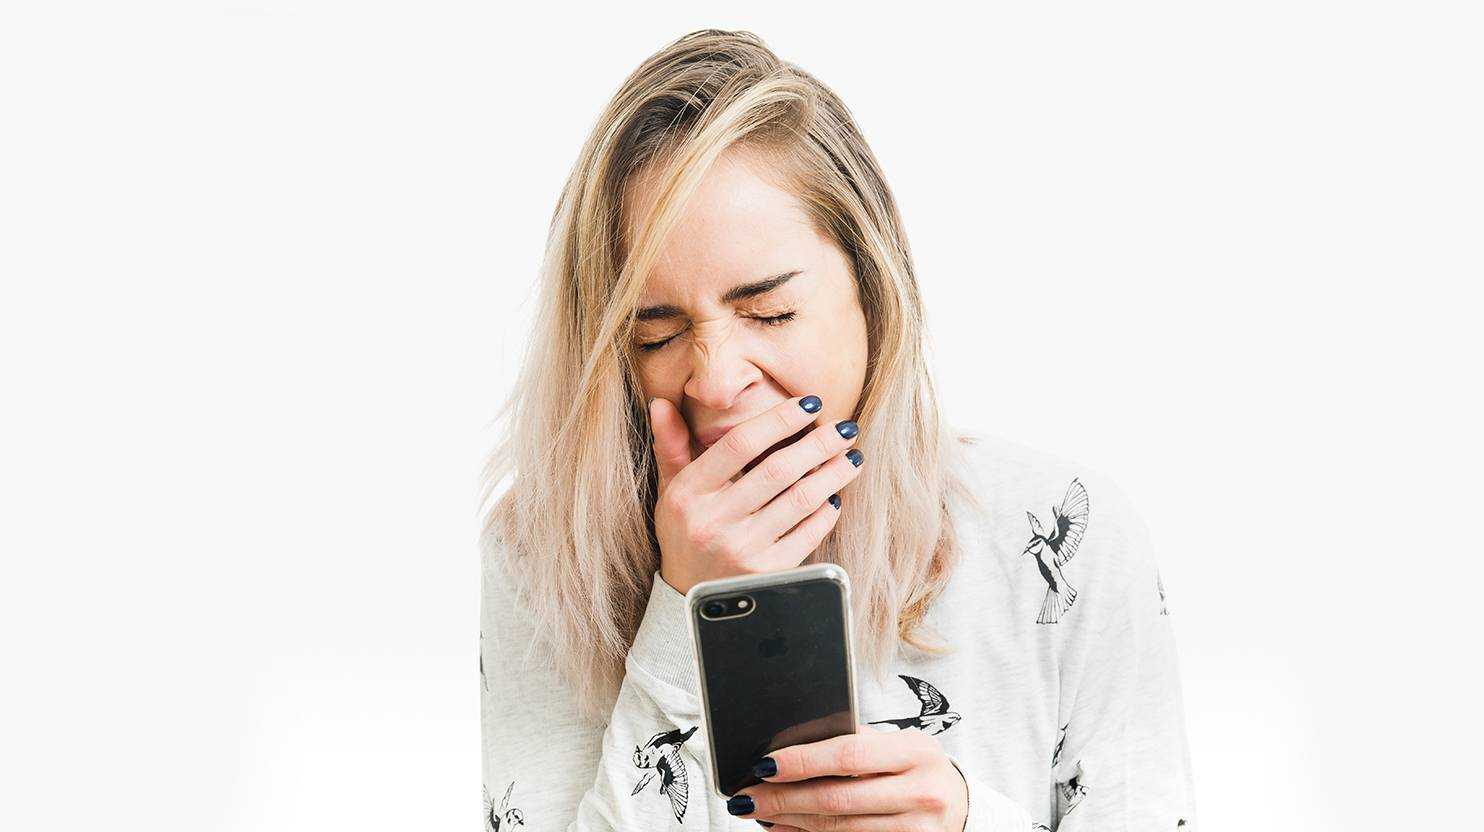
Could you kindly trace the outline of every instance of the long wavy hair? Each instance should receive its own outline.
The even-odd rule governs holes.
[[[602,716],[614,701],[661,557],[652,524],[657,480],[647,411],[631,345],[634,310],[665,235],[717,155],[734,145],[765,158],[781,186],[798,198],[817,229],[836,244],[851,264],[868,330],[869,364],[855,418],[863,425],[859,445],[872,461],[851,484],[836,527],[805,562],[837,562],[852,578],[856,653],[878,675],[905,645],[937,654],[949,649],[924,619],[959,560],[951,513],[955,496],[980,506],[965,482],[960,441],[941,419],[928,364],[923,309],[899,212],[876,159],[842,100],[811,74],[778,58],[753,32],[706,29],[683,35],[646,60],[624,81],[587,138],[554,210],[539,279],[539,304],[517,382],[495,417],[507,423],[482,472],[482,554],[510,573],[548,653],[590,714]],[[640,173],[655,174],[659,196],[644,217],[631,216],[628,186]]]

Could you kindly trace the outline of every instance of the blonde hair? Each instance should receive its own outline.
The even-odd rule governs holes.
[[[878,673],[905,644],[937,654],[946,650],[923,620],[959,559],[950,506],[955,495],[980,505],[963,481],[960,448],[941,419],[925,353],[926,335],[921,301],[898,209],[877,162],[844,104],[829,88],[795,65],[781,61],[752,32],[706,29],[681,36],[645,61],[628,77],[600,116],[565,184],[552,218],[540,277],[537,317],[516,385],[496,416],[510,421],[482,472],[483,554],[515,577],[544,646],[593,716],[611,706],[661,558],[652,525],[656,477],[648,419],[630,348],[635,306],[664,236],[711,164],[729,147],[758,152],[852,266],[868,330],[869,364],[855,419],[863,426],[859,445],[870,462],[847,489],[837,526],[805,562],[834,562],[848,570],[853,588],[857,654]],[[628,185],[639,172],[657,173],[657,197],[646,217],[629,217]],[[488,505],[508,475],[510,487]],[[631,228],[641,231],[628,252]]]

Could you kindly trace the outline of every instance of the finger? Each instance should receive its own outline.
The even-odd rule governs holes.
[[[796,566],[815,551],[838,522],[841,511],[827,500],[794,528],[767,548],[761,555],[761,568],[765,570],[780,570]]]
[[[861,471],[844,453],[840,453],[816,471],[797,481],[750,517],[747,524],[757,537],[768,535],[766,539],[774,540],[786,533],[804,518],[826,503],[831,495],[839,494]],[[757,474],[763,465],[749,474]],[[852,449],[852,453],[859,453],[858,449]]]
[[[758,512],[815,468],[840,455],[857,440],[858,428],[854,421],[846,420],[837,423],[824,425],[811,430],[798,441],[771,453],[726,491],[723,500],[735,513],[748,514]],[[780,534],[817,506],[817,501],[805,510],[794,515],[792,521],[774,533]],[[828,496],[828,491],[821,498]]]
[[[668,400],[654,397],[649,404],[649,418],[654,441],[655,456],[658,467],[658,490],[663,493],[677,474],[693,461],[690,448],[689,429],[680,411]]]
[[[898,814],[873,814],[838,816],[816,815],[796,815],[782,815],[769,821],[774,824],[772,831],[799,829],[808,832],[900,832],[905,826],[903,817]]]
[[[826,777],[791,783],[765,783],[751,787],[742,792],[753,799],[754,809],[751,815],[771,820],[782,815],[833,816],[898,813],[911,807],[910,795],[906,793],[908,778],[895,775],[880,775],[861,777]]]
[[[721,439],[700,454],[687,477],[695,477],[695,487],[708,491],[717,491],[730,486],[732,478],[748,464],[778,443],[789,439],[808,427],[814,420],[822,405],[817,396],[804,396],[785,400],[740,423],[727,432]]]
[[[873,732],[846,734],[817,742],[789,746],[770,753],[777,766],[777,773],[765,779],[770,783],[784,783],[825,776],[847,776],[876,773],[893,773],[905,770],[926,757],[931,738],[919,731]]]

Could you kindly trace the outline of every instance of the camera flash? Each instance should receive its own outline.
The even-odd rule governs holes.
[[[746,609],[749,605],[749,601],[746,599],[740,599],[737,604],[739,609]]]

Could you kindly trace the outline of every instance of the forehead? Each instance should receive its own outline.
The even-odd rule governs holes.
[[[798,199],[775,181],[778,177],[760,175],[757,166],[767,163],[760,158],[734,148],[724,152],[706,174],[662,244],[659,257],[649,275],[644,296],[650,298],[672,294],[688,286],[734,285],[807,265],[826,242],[819,237]],[[628,203],[633,225],[642,221],[657,195],[654,171],[645,171],[628,185]],[[638,235],[636,231],[629,235],[629,251],[633,251]]]

